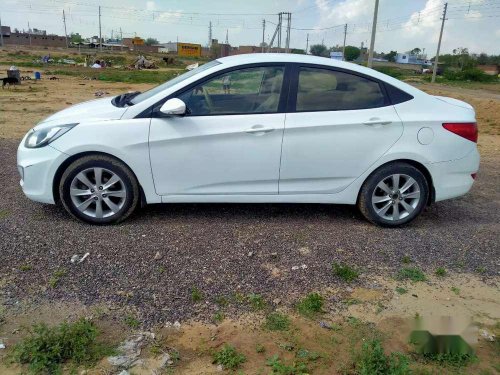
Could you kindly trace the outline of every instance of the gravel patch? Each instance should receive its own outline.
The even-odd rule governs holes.
[[[347,263],[361,270],[364,275],[393,274],[403,265],[402,260],[406,254],[415,265],[432,274],[437,266],[456,271],[480,273],[486,278],[498,275],[500,262],[500,178],[498,157],[483,158],[478,180],[470,194],[465,197],[435,204],[410,226],[396,229],[378,228],[365,221],[354,207],[337,205],[247,204],[178,204],[149,206],[140,210],[124,223],[115,226],[95,227],[74,221],[60,207],[35,203],[25,198],[19,186],[16,165],[16,141],[0,139],[0,158],[4,167],[0,171],[0,298],[8,306],[24,300],[37,302],[78,300],[86,304],[101,303],[135,309],[143,323],[148,324],[192,318],[210,318],[217,308],[217,297],[260,292],[270,301],[279,297],[286,305],[291,297],[327,286],[344,287],[343,282],[331,273],[332,262]],[[190,299],[192,287],[198,288],[205,298],[197,304]],[[82,262],[70,260],[76,253],[80,258],[89,253]]]

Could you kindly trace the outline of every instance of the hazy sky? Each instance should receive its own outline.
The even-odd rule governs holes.
[[[98,34],[98,5],[102,6],[102,33],[107,36],[118,33],[121,27],[124,36],[154,37],[163,42],[178,40],[206,45],[208,41],[208,23],[212,20],[214,37],[224,42],[227,30],[231,45],[258,45],[262,40],[262,19],[266,20],[265,40],[269,42],[274,32],[280,11],[292,12],[291,47],[306,48],[306,37],[309,32],[309,45],[324,42],[328,47],[343,43],[343,24],[348,23],[347,44],[359,46],[362,42],[369,43],[374,4],[374,0],[204,0],[152,0],[148,1],[130,0],[0,0],[0,13],[2,24],[26,30],[29,22],[31,27],[46,29],[50,33],[64,34],[62,11],[66,12],[68,34],[75,31],[86,37]],[[435,54],[444,0],[380,0],[379,12],[375,50],[385,52],[392,50],[402,52],[418,47],[425,50],[431,57]],[[443,39],[442,53],[450,52],[456,47],[467,47],[472,52],[500,53],[500,0],[449,0],[448,13]]]

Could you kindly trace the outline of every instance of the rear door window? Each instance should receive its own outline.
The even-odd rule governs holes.
[[[353,74],[326,69],[307,67],[300,67],[299,72],[297,93],[296,108],[296,112],[315,111],[326,111],[355,110],[381,107],[389,104],[380,84],[375,81]]]

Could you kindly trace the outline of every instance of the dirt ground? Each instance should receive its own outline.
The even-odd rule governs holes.
[[[351,345],[359,344],[374,328],[383,334],[385,350],[409,352],[407,322],[417,315],[429,318],[443,316],[466,317],[499,336],[500,308],[500,94],[488,88],[470,89],[439,85],[419,84],[419,88],[436,95],[450,96],[470,103],[476,108],[479,130],[479,146],[482,162],[477,184],[466,198],[437,204],[411,227],[387,231],[363,222],[354,209],[339,207],[332,209],[312,205],[260,206],[256,208],[243,205],[175,205],[167,211],[158,207],[147,208],[126,224],[110,228],[92,228],[72,221],[59,209],[26,201],[16,184],[15,147],[20,138],[39,121],[54,112],[82,101],[94,99],[97,91],[112,95],[131,90],[144,90],[154,85],[133,85],[85,80],[77,77],[59,76],[57,80],[34,81],[0,91],[0,159],[8,168],[0,173],[4,185],[0,191],[0,312],[0,340],[9,348],[26,335],[26,326],[41,321],[53,324],[83,316],[93,317],[110,340],[119,342],[133,331],[123,323],[124,313],[136,314],[143,328],[155,331],[162,348],[176,348],[181,358],[167,373],[192,374],[220,374],[209,353],[226,342],[234,345],[248,357],[241,371],[246,374],[262,374],[271,372],[265,360],[277,353],[286,363],[294,362],[299,348],[322,353],[321,359],[309,363],[310,372],[316,374],[346,373],[352,370]],[[263,313],[254,313],[233,300],[223,309],[214,297],[253,291],[263,294],[272,308],[285,312],[292,317],[292,330],[281,333],[262,330]],[[416,373],[471,373],[494,374],[500,366],[498,345],[480,338],[476,348],[479,361],[459,370],[416,361]],[[438,265],[448,269],[448,276],[418,283],[398,282],[392,277],[406,254],[430,276]],[[319,291],[325,298],[324,314],[312,320],[296,316],[293,306],[296,300],[309,291]],[[350,263],[364,270],[359,282],[349,285],[330,276],[332,259]],[[141,352],[146,364],[132,368],[132,374],[150,374],[155,365],[154,354],[147,348]],[[67,262],[75,251],[86,251],[86,245],[91,252],[90,260],[79,269],[68,267]],[[67,271],[58,288],[51,290],[46,281],[61,267]],[[208,297],[201,302],[191,303],[188,290],[197,284]],[[6,367],[6,354],[0,350],[0,374],[15,374],[23,370],[14,366]],[[104,360],[88,374],[115,373]],[[219,325],[208,322],[216,312],[223,312],[226,317]],[[308,270],[294,273],[290,268],[300,263],[308,264]],[[320,327],[320,321],[338,325],[340,329],[334,331]],[[177,319],[182,323],[180,330],[164,327]],[[360,318],[364,326],[352,326],[348,317]],[[257,353],[255,347],[261,344],[266,353]],[[408,290],[403,295],[394,291],[399,287]],[[155,259],[157,251],[163,259]]]

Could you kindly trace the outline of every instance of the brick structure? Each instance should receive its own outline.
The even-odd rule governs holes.
[[[66,47],[66,39],[64,36],[41,34],[31,34],[31,44],[30,41],[30,33],[22,32],[11,32],[10,27],[6,26],[2,26],[3,41],[5,45],[27,45],[43,47]]]

